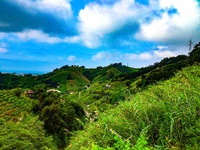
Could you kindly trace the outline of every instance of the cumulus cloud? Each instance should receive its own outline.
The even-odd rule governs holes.
[[[135,39],[143,41],[157,42],[168,43],[186,42],[190,37],[195,38],[193,39],[196,43],[200,33],[200,18],[200,8],[198,2],[195,0],[186,0],[183,4],[182,0],[167,0],[150,0],[149,2],[145,1],[145,5],[141,2],[134,0],[119,0],[114,2],[112,1],[103,0],[102,3],[91,3],[85,6],[86,7],[79,12],[78,20],[79,41],[82,41],[83,44],[90,48],[94,48],[110,42],[114,41],[118,44],[118,38],[124,39],[125,35],[127,34],[130,41],[134,42]]]
[[[12,34],[17,37],[15,38],[25,41],[32,40],[34,41],[46,43],[52,44],[59,43],[62,41],[60,38],[56,37],[49,36],[49,35],[39,30],[25,30],[25,31],[17,33]]]
[[[149,22],[144,21],[146,20],[141,20],[141,25],[140,32],[137,33],[135,37],[138,39],[146,41],[165,42],[169,42],[167,41],[174,42],[180,41],[182,42],[189,39],[191,37],[193,37],[197,39],[197,35],[200,34],[200,28],[199,30],[200,22],[200,7],[198,6],[198,2],[195,0],[185,0],[183,4],[183,0],[175,0],[177,1],[171,0],[158,0],[158,6],[159,6],[156,11],[160,14],[158,16],[154,16],[153,19]],[[193,36],[196,35],[196,37]],[[195,33],[198,32],[197,34]]]
[[[70,55],[72,56],[68,56],[67,60],[70,61],[74,61],[78,58],[76,56]]]
[[[142,60],[147,60],[152,59],[152,55],[146,52],[144,53],[139,54],[139,59]]]
[[[37,30],[30,29],[26,30],[25,30],[21,32],[15,32],[7,34],[2,34],[2,38],[5,38],[6,36],[13,40],[19,41],[19,40],[24,42],[29,41],[34,41],[40,43],[56,44],[59,43],[78,43],[79,41],[79,37],[77,36],[70,36],[62,37],[56,36],[52,36],[49,34],[45,33],[41,30]],[[1,33],[0,35],[0,40],[1,38]]]
[[[33,13],[37,13],[37,11],[48,13],[55,15],[64,19],[68,19],[72,16],[72,12],[70,2],[69,0],[37,0],[15,0],[11,2],[13,2],[19,5],[24,7],[29,11]]]
[[[95,48],[104,45],[108,46],[110,44],[123,46],[128,43],[133,43],[137,40],[155,42],[161,42],[165,43],[169,42],[173,43],[177,43],[177,41],[185,42],[190,38],[194,37],[193,41],[197,42],[200,32],[200,8],[198,2],[195,0],[186,0],[183,4],[182,0],[143,0],[100,0],[86,4],[84,8],[80,10],[77,19],[78,23],[67,21],[73,18],[73,11],[69,0],[9,0],[7,1],[2,1],[0,7],[0,31],[5,32],[23,32],[29,30],[38,30],[47,34],[50,38],[46,38],[53,43],[59,41],[55,36],[62,34],[62,41],[69,43],[81,43],[90,48]],[[77,25],[75,30],[74,23]],[[37,40],[41,42],[46,40]],[[7,15],[3,15],[5,11]],[[0,39],[2,36],[0,32]]]
[[[103,63],[107,62],[107,64],[113,63],[116,62],[122,62],[130,64],[134,65],[132,66],[135,67],[141,67],[146,66],[153,63],[161,61],[164,58],[169,57],[173,57],[178,55],[182,55],[184,53],[188,51],[181,51],[168,50],[170,49],[166,46],[158,46],[154,48],[154,50],[148,52],[134,53],[129,53],[123,52],[117,51],[119,52],[103,51],[99,52],[93,56],[92,57],[92,61],[100,62],[101,60]]]
[[[168,50],[165,51],[154,51],[154,55],[157,57],[163,58],[168,57],[172,57],[177,55],[173,52]]]
[[[173,51],[163,50],[154,50],[149,52],[133,53],[119,52],[113,53],[110,51],[103,51],[99,52],[93,56],[92,57],[91,59],[96,63],[101,62],[101,65],[108,65],[112,63],[121,62],[126,65],[128,65],[134,67],[144,67],[149,65],[153,65],[155,62],[159,62],[160,61],[164,58],[169,57],[176,56],[183,53],[179,52],[174,53]]]
[[[93,56],[92,57],[92,61],[100,62],[104,61],[102,62],[108,62],[113,63],[118,62],[121,58],[121,52],[114,50],[112,51],[101,51],[96,54]]]
[[[6,1],[1,1],[0,10],[0,31],[8,33],[11,32],[20,32],[26,29],[42,30],[47,33],[56,34],[62,34],[73,35],[75,31],[74,30],[72,26],[68,22],[68,21],[72,16],[72,12],[70,2],[66,0],[55,0],[57,1],[51,0],[8,0]]]
[[[139,14],[139,9],[143,7],[144,6],[136,5],[136,3],[132,0],[120,0],[118,1],[112,5],[101,5],[97,3],[92,3],[88,5],[82,10],[80,12],[78,18],[79,21],[78,26],[79,32],[82,40],[85,45],[92,48],[100,46],[102,43],[102,39],[107,35],[112,34],[119,31],[120,30],[125,26],[129,25],[129,27],[131,27],[128,32],[131,33],[137,31],[138,29],[136,18],[138,18]]]
[[[108,52],[103,51],[99,52],[92,57],[92,60],[95,61],[109,60],[113,58],[114,57],[113,53],[109,52]]]
[[[124,59],[130,61],[131,60],[135,60],[138,56],[135,54],[128,53],[124,54]]]
[[[145,52],[137,54],[128,53],[126,54],[122,54],[122,56],[124,59],[125,60],[160,60],[167,57],[175,57],[175,56],[183,54],[183,52],[181,51],[176,51],[176,52],[168,50],[156,50],[149,52]]]
[[[121,54],[121,58],[128,61],[137,60],[149,60],[153,58],[153,55],[152,54],[147,52],[144,52],[142,53],[137,54],[133,53],[129,53]]]

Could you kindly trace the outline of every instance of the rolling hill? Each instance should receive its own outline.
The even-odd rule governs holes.
[[[199,89],[200,57],[200,43],[194,47],[192,52],[187,56],[182,55],[175,57],[166,58],[159,62],[147,67],[141,68],[133,68],[125,66],[120,63],[112,64],[108,66],[89,69],[82,66],[64,66],[47,74],[36,76],[28,74],[26,75],[6,74],[0,73],[0,124],[2,131],[0,134],[0,148],[8,149],[9,147],[25,149],[29,144],[33,149],[36,147],[40,149],[65,149],[149,149],[199,149],[200,136],[199,129],[200,93]],[[52,92],[47,92],[48,89],[60,90],[60,93]],[[27,95],[27,91],[33,89],[33,95]],[[35,131],[33,135],[31,131]]]

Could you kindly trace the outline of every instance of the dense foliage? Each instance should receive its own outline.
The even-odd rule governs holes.
[[[85,120],[85,114],[81,106],[77,104],[76,103],[61,99],[60,95],[56,93],[47,93],[40,89],[36,92],[35,96],[35,100],[33,104],[33,108],[32,109],[35,114],[38,114],[41,120],[44,121],[44,127],[47,132],[46,133],[53,136],[53,137],[59,148],[62,148],[66,146],[69,141],[70,133],[70,132],[78,130],[83,129],[83,124]]]

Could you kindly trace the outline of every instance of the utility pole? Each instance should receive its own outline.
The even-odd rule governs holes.
[[[189,54],[191,52],[193,43],[192,44],[192,40],[190,38],[189,45]]]

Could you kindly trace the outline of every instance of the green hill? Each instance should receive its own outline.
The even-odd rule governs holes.
[[[65,70],[60,70],[54,71],[52,75],[46,79],[45,78],[45,83],[49,84],[49,86],[54,87],[56,88],[57,86],[59,87],[58,89],[64,92],[69,91],[76,91],[82,88],[86,85],[90,84],[90,83],[89,79],[86,78],[82,73],[82,72],[81,68],[75,67],[71,67]]]
[[[126,66],[124,66],[120,63],[115,63],[117,64],[113,64],[106,67],[99,67],[91,69],[85,68],[84,66],[78,67],[80,66],[64,66],[59,69],[55,69],[54,71],[47,74],[43,75],[37,77],[37,84],[35,85],[45,84],[47,89],[48,88],[57,88],[63,92],[73,92],[82,90],[85,86],[90,84],[94,82],[103,82],[106,80],[110,80],[114,78],[118,75],[125,73],[131,73],[137,70]]]
[[[123,140],[129,139],[131,144],[135,145],[141,136],[146,136],[143,140],[148,142],[146,147],[163,149],[167,148],[172,149],[187,149],[185,148],[199,149],[200,135],[200,130],[199,126],[200,122],[200,91],[198,87],[200,86],[200,67],[198,65],[183,69],[183,71],[177,73],[176,76],[169,80],[164,82],[160,82],[156,85],[134,95],[129,95],[126,102],[121,103],[115,108],[103,113],[99,116],[98,121],[92,123],[87,126],[84,131],[77,132],[73,137],[70,144],[67,149],[73,150],[74,149],[90,149],[104,147],[105,149],[109,147],[115,147],[118,141],[114,140],[114,138],[117,134]],[[128,145],[125,141],[124,145]]]
[[[122,65],[121,63],[112,64],[106,67],[88,68],[76,66],[64,66],[49,73],[37,76],[31,75],[0,74],[0,126],[2,130],[0,133],[0,149],[26,149],[29,145],[31,149],[63,149],[68,145],[67,149],[95,149],[99,150],[104,149],[118,149],[122,150],[133,149],[200,149],[199,145],[200,141],[200,119],[200,93],[199,89],[200,83],[200,42],[188,56],[181,55],[176,57],[165,58],[160,62],[150,66],[136,69]],[[56,89],[61,91],[60,93],[52,92],[48,92],[47,89]],[[33,89],[31,97],[25,92],[29,89]]]

